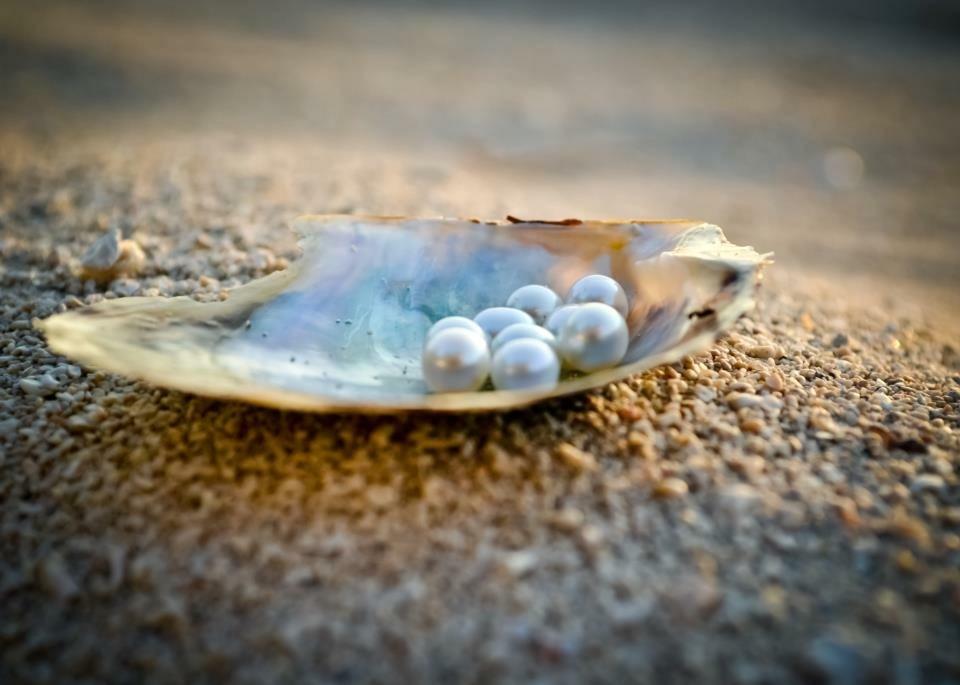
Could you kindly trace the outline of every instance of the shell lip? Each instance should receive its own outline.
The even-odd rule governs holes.
[[[692,218],[612,218],[600,220],[590,220],[574,218],[552,219],[524,219],[509,213],[502,219],[484,220],[473,217],[453,217],[440,215],[419,217],[412,217],[400,215],[354,214],[341,213],[329,214],[320,213],[316,214],[308,213],[296,217],[291,221],[294,227],[307,221],[320,221],[328,224],[337,221],[367,221],[381,223],[402,223],[412,221],[454,221],[484,225],[509,227],[526,224],[544,226],[573,227],[638,225],[653,224],[690,224],[694,225],[708,223],[704,220]]]

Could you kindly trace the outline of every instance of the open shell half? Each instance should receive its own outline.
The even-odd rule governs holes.
[[[193,393],[294,410],[380,412],[411,410],[466,411],[506,409],[589,389],[704,350],[752,304],[755,287],[768,256],[728,242],[719,227],[696,221],[557,222],[525,221],[484,222],[450,219],[394,218],[329,215],[302,217],[293,226],[301,238],[302,257],[285,270],[233,289],[225,302],[199,303],[187,297],[159,298],[134,297],[104,302],[37,322],[54,351],[91,367]],[[623,285],[632,303],[628,318],[631,343],[621,366],[563,380],[554,389],[534,392],[489,391],[430,395],[419,371],[423,338],[431,323],[447,315],[472,316],[486,307],[502,305],[513,290],[528,283],[543,283],[563,295],[578,278],[591,273],[609,274]]]

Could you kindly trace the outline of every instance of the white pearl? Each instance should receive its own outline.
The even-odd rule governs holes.
[[[561,298],[551,289],[542,285],[531,284],[522,287],[514,291],[507,300],[507,307],[515,308],[523,311],[530,315],[536,324],[542,325],[546,320],[562,303]]]
[[[618,282],[607,276],[600,274],[592,274],[579,279],[571,288],[566,301],[572,304],[576,304],[592,302],[599,302],[613,307],[622,317],[626,317],[628,312],[628,300],[625,292]]]
[[[561,331],[566,321],[572,313],[578,309],[580,305],[565,305],[558,308],[548,319],[545,325],[546,329],[556,337],[559,337]]]
[[[443,330],[447,330],[453,328],[459,328],[471,331],[479,335],[484,336],[485,334],[482,328],[472,320],[468,318],[460,316],[449,316],[439,320],[433,324],[426,334],[425,340],[429,340],[434,335]]]
[[[484,336],[463,328],[450,328],[439,332],[428,339],[424,347],[422,358],[423,377],[430,389],[435,392],[462,392],[478,390],[486,380],[490,367],[490,353]]]
[[[621,361],[628,347],[629,335],[625,320],[615,309],[603,303],[588,303],[582,305],[570,315],[565,323],[558,339],[561,353],[565,361],[575,369],[586,372],[594,371],[615,366]]]
[[[492,353],[495,354],[499,349],[512,340],[527,338],[540,340],[546,343],[556,351],[557,349],[557,342],[555,336],[544,328],[533,324],[517,323],[509,326],[499,333],[492,343],[491,348]]]
[[[491,340],[497,336],[500,332],[508,326],[517,323],[527,323],[532,324],[533,320],[529,314],[518,309],[506,307],[492,307],[482,311],[474,317],[474,321],[480,326]]]
[[[499,390],[549,390],[557,384],[560,371],[560,363],[556,353],[548,344],[540,340],[529,338],[523,338],[510,341],[501,347],[494,355],[492,369],[492,379],[495,388]]]

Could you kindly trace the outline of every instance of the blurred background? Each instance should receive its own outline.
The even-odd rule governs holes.
[[[320,3],[295,0],[264,2],[131,1],[45,2],[2,0],[0,4],[0,149],[7,161],[68,151],[80,162],[94,156],[132,184],[159,183],[155,169],[174,174],[197,164],[208,170],[209,192],[216,195],[218,174],[242,184],[251,203],[276,202],[279,222],[301,212],[372,212],[497,217],[510,213],[528,218],[691,217],[722,224],[732,240],[777,252],[778,272],[822,282],[841,296],[907,298],[946,316],[960,311],[960,4],[927,0],[772,2],[409,2]],[[150,177],[137,173],[138,160],[149,160]]]

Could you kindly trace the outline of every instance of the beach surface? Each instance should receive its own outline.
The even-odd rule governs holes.
[[[22,682],[877,682],[960,682],[960,231],[960,106],[953,16],[900,17],[885,3],[887,20],[869,23],[855,16],[741,16],[739,20],[653,9],[630,16],[518,13],[496,8],[281,5],[284,11],[259,12],[247,5],[198,16],[188,5],[8,3],[0,10],[0,519],[0,682]],[[76,365],[48,351],[32,320],[111,297],[188,295],[207,301],[298,258],[289,223],[305,213],[551,218],[700,218],[723,226],[730,241],[777,254],[762,283],[756,308],[708,352],[590,393],[500,415],[372,417],[286,413],[165,391]],[[139,245],[146,258],[138,271],[99,286],[76,275],[86,248],[112,228]]]

